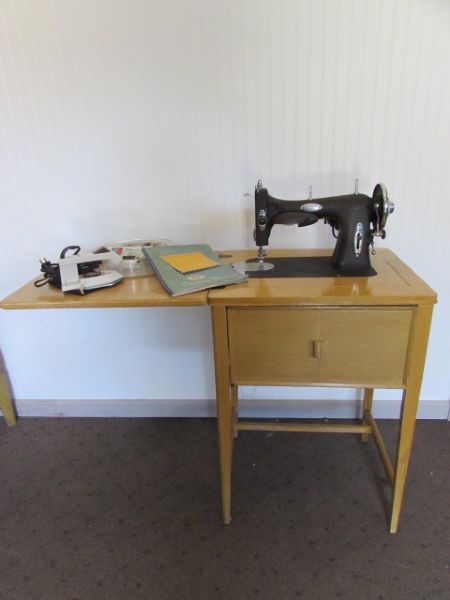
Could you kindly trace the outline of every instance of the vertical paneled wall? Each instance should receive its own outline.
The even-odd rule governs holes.
[[[2,297],[36,274],[39,257],[53,258],[69,242],[91,247],[107,241],[139,237],[168,238],[178,242],[208,242],[216,248],[252,247],[252,189],[259,177],[275,196],[305,198],[311,183],[316,196],[351,192],[357,176],[360,190],[370,194],[377,181],[384,181],[396,206],[384,244],[393,249],[440,293],[436,307],[422,396],[424,400],[448,400],[450,393],[449,359],[450,295],[449,193],[450,182],[450,3],[442,0],[94,0],[2,0],[0,7],[0,232],[2,247],[0,293]],[[212,398],[214,394],[208,310],[175,312],[146,310],[0,313],[0,344],[17,399],[156,398]],[[272,246],[328,247],[334,244],[329,228],[322,224],[300,230],[293,228],[274,229]],[[264,394],[300,397],[303,391],[247,390],[249,396]],[[395,393],[386,392],[379,397],[396,398]]]

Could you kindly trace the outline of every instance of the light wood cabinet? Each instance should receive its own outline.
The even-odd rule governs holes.
[[[373,437],[392,488],[392,507],[389,527],[392,533],[397,531],[414,431],[414,427],[433,305],[437,295],[406,265],[387,249],[377,251],[372,261],[377,274],[373,277],[285,278],[254,278],[243,284],[209,291],[208,302],[212,308],[223,515],[224,523],[231,522],[231,478],[234,438],[242,431],[284,431],[359,434],[363,442]],[[239,385],[279,385],[359,387],[364,388],[361,423],[314,423],[255,421],[238,419]],[[397,454],[394,468],[380,432],[371,412],[374,388],[403,388],[403,397]],[[314,251],[271,251],[270,256],[301,256],[326,253]],[[253,256],[251,252],[230,252],[229,262],[237,262]]]

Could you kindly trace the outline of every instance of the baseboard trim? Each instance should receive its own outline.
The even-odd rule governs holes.
[[[190,399],[168,400],[152,400],[148,399],[134,400],[37,400],[24,399],[15,401],[16,411],[20,417],[121,417],[125,418],[152,417],[215,417],[215,400],[194,400]],[[240,401],[240,417],[259,418],[357,418],[361,416],[361,402],[354,400],[304,400],[246,399]],[[449,401],[424,401],[419,404],[418,419],[447,419],[449,414]],[[373,410],[375,418],[398,419],[400,412],[400,400],[375,400]]]

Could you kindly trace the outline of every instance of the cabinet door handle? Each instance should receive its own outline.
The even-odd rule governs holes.
[[[313,340],[313,354],[314,358],[319,359],[321,358],[321,345],[323,341],[324,340]]]

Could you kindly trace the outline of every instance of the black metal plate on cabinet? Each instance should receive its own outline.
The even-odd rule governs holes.
[[[265,262],[273,264],[274,268],[269,270],[261,271],[248,271],[246,273],[249,278],[276,278],[301,277],[305,278],[324,277],[368,277],[378,275],[374,268],[370,266],[369,270],[364,273],[347,273],[339,271],[332,266],[330,256],[314,256],[312,257],[279,257],[275,258],[269,257],[265,257]],[[252,263],[258,262],[257,259],[252,259],[247,262]]]

